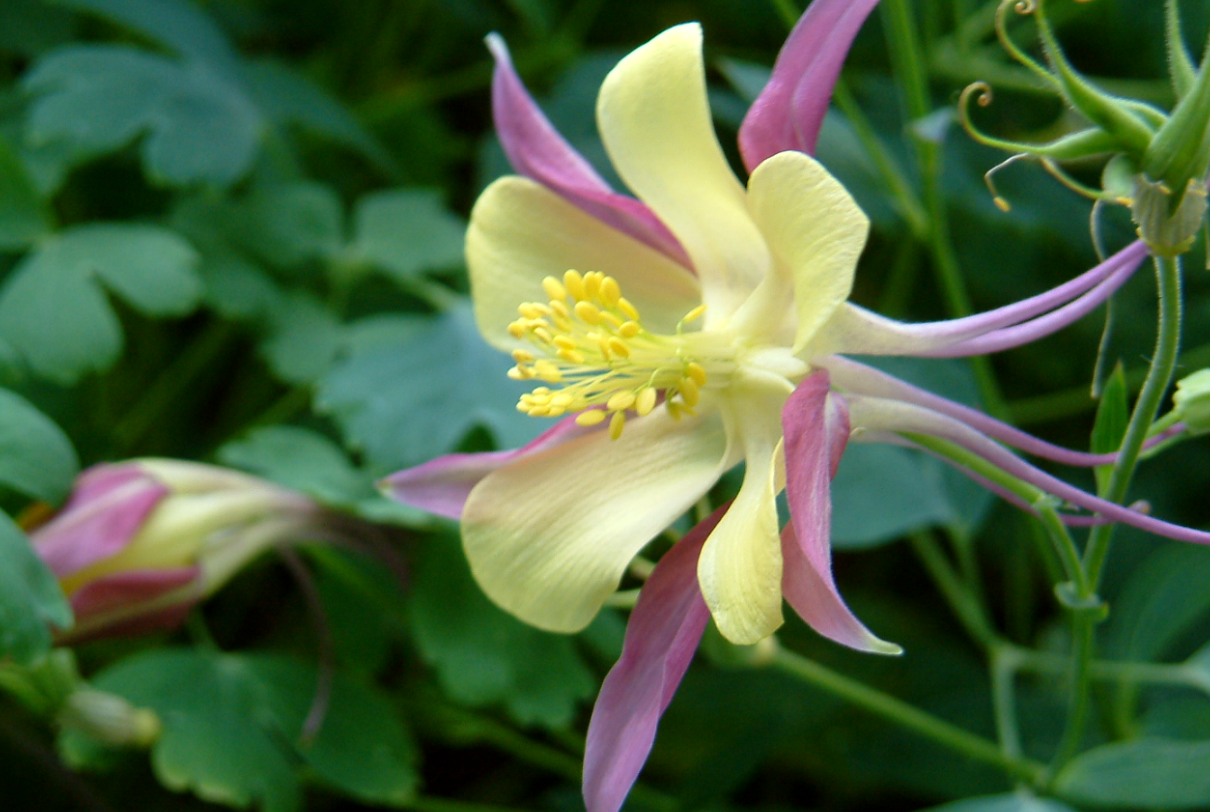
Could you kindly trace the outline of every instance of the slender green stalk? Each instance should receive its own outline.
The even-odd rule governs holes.
[[[987,649],[993,648],[999,643],[999,638],[987,617],[980,602],[972,595],[954,569],[934,535],[926,530],[910,534],[909,538],[914,551],[955,615],[970,637],[981,646]]]
[[[950,315],[957,317],[970,315],[973,309],[952,244],[940,175],[941,163],[940,144],[916,136],[912,141],[923,189],[923,198],[929,225],[927,241],[943,297]],[[888,0],[881,5],[896,82],[905,100],[908,119],[913,122],[922,119],[931,112],[927,71],[919,36],[908,0]],[[989,361],[984,355],[970,359],[982,400],[988,412],[997,416],[1006,415],[1007,408]]]
[[[1019,758],[1022,753],[1017,718],[1014,685],[1018,664],[1014,646],[997,645],[992,652],[990,668],[993,708],[997,731],[997,737],[1004,754],[1011,758]]]
[[[1146,438],[1158,412],[1165,393],[1171,384],[1178,359],[1182,318],[1181,267],[1180,258],[1155,257],[1158,291],[1159,319],[1157,341],[1150,368],[1132,413],[1122,445],[1102,497],[1121,504],[1125,499]],[[1088,579],[1094,592],[1099,583],[1114,528],[1112,523],[1092,528],[1084,558]]]
[[[779,648],[774,656],[773,665],[782,671],[820,689],[851,702],[861,708],[910,730],[927,739],[957,751],[972,759],[999,767],[1012,776],[1031,785],[1038,785],[1046,771],[1044,766],[1032,760],[1006,755],[996,743],[925,712],[903,701],[847,677],[795,653]]]

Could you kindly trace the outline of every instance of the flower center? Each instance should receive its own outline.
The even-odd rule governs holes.
[[[706,305],[693,308],[679,321],[675,335],[653,334],[644,328],[638,310],[623,296],[617,280],[602,273],[568,270],[561,280],[547,276],[542,284],[550,302],[526,302],[517,307],[520,317],[509,325],[510,334],[533,345],[534,351],[518,349],[512,353],[517,365],[508,372],[510,378],[561,385],[556,389],[541,385],[519,399],[518,410],[535,417],[556,417],[578,411],[577,423],[587,427],[609,420],[611,438],[620,438],[629,411],[641,416],[653,411],[662,392],[664,405],[674,419],[694,411],[702,388],[726,381],[735,367],[735,346],[725,335],[715,332],[684,332],[684,327],[702,316]]]

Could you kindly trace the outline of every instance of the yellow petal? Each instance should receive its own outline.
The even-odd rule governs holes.
[[[868,234],[869,221],[845,188],[814,159],[800,152],[784,152],[767,159],[753,171],[748,188],[750,209],[774,256],[775,270],[768,282],[735,319],[751,319],[756,323],[767,322],[776,314],[791,286],[797,321],[793,351],[800,351],[845,303],[852,289],[854,273]]]
[[[730,641],[743,645],[753,644],[773,633],[782,623],[782,558],[776,502],[776,495],[783,485],[784,474],[779,461],[781,438],[780,410],[789,394],[789,387],[765,386],[758,388],[740,387],[731,397],[730,420],[743,441],[746,470],[740,492],[703,547],[698,568],[699,580],[705,600],[721,633]]]
[[[764,277],[769,267],[769,254],[747,210],[744,190],[732,171],[715,136],[707,99],[701,51],[701,29],[696,23],[671,28],[624,58],[605,80],[597,102],[598,127],[609,155],[623,180],[660,217],[686,249],[701,280],[707,326],[732,314]]]
[[[719,413],[674,422],[662,408],[646,416],[628,420],[624,434],[616,442],[603,430],[524,458],[486,477],[471,493],[461,517],[464,545],[476,580],[492,600],[527,623],[550,631],[573,632],[586,626],[616,587],[633,556],[700,498],[729,466],[727,437]]]
[[[508,324],[515,319],[519,303],[544,299],[543,279],[548,276],[562,279],[566,270],[597,271],[617,279],[623,293],[640,309],[646,329],[672,333],[682,315],[701,301],[697,280],[681,266],[652,249],[593,218],[543,186],[525,178],[510,176],[498,180],[486,189],[475,204],[467,234],[466,251],[477,323],[486,340],[501,349],[510,350],[520,344],[506,332]]]

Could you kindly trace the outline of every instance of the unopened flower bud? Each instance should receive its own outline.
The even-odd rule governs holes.
[[[60,514],[30,534],[36,550],[57,576],[75,611],[76,625],[67,635],[73,638],[170,626],[180,621],[191,606],[214,591],[259,553],[306,530],[315,519],[317,507],[307,498],[257,478],[215,466],[168,460],[140,460],[120,464],[95,466],[79,476],[73,494]]]
[[[1210,369],[1202,369],[1178,381],[1173,398],[1175,408],[1191,434],[1201,434],[1210,432]]]
[[[86,688],[75,692],[68,698],[59,716],[61,727],[77,731],[101,743],[114,746],[146,747],[153,743],[160,734],[161,724],[159,717],[150,709],[136,707],[122,697],[102,691]]]

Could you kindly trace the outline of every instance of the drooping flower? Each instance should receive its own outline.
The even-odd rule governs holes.
[[[1101,465],[1113,457],[1067,451],[842,356],[848,354],[963,356],[1007,349],[1053,332],[1094,309],[1127,280],[1147,253],[1139,242],[1055,289],[987,313],[946,322],[909,325],[885,319],[847,302],[868,223],[845,190],[809,154],[845,52],[876,0],[815,0],[788,40],[770,81],[741,128],[741,151],[750,174],[746,189],[734,176],[714,136],[707,104],[697,25],[674,27],[625,58],[605,80],[598,102],[598,126],[615,168],[638,199],[616,193],[554,130],[522,87],[499,38],[488,38],[498,62],[492,98],[501,141],[520,177],[505,177],[486,189],[472,213],[467,249],[476,316],[484,338],[516,359],[512,375],[536,385],[517,407],[534,416],[564,418],[534,442],[518,451],[451,455],[389,477],[383,486],[399,500],[461,520],[466,551],[478,583],[502,607],[541,628],[570,632],[583,627],[617,586],[632,557],[742,459],[747,467],[736,501],[696,528],[659,561],[632,614],[622,658],[606,680],[589,729],[584,792],[590,812],[615,812],[646,757],[656,729],[711,615],[724,635],[739,644],[759,641],[780,625],[782,597],[822,635],[860,650],[894,652],[853,617],[836,590],[829,561],[830,478],[849,438],[909,443],[897,431],[941,436],[1095,515],[1067,515],[1068,522],[1125,521],[1190,541],[1205,536],[1097,499],[1027,465],[992,439],[1071,465]],[[792,518],[780,536],[774,498],[784,487]]]
[[[306,497],[245,474],[214,466],[164,459],[145,459],[122,463],[97,465],[80,475],[70,500],[55,517],[29,534],[37,552],[59,579],[77,620],[64,640],[168,627],[177,624],[193,605],[219,588],[252,559],[279,542],[297,539],[313,523],[319,508]]]

